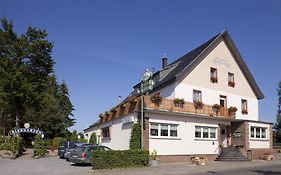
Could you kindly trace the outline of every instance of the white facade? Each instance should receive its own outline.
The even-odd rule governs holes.
[[[157,150],[159,155],[182,155],[203,154],[218,154],[219,148],[219,139],[218,130],[219,124],[224,125],[230,125],[230,121],[221,121],[209,119],[203,119],[191,117],[177,116],[166,115],[160,114],[147,114],[149,117],[149,122],[151,123],[174,124],[178,125],[178,138],[169,138],[153,136],[152,137],[150,133],[149,142],[149,151]],[[195,126],[199,126],[212,127],[216,129],[216,138],[210,138],[206,139],[204,138],[198,139],[200,138],[195,138]]]
[[[90,128],[84,133],[88,135],[88,140],[89,140],[92,133],[95,132],[97,136],[98,142],[100,144],[116,150],[125,150],[129,149],[129,142],[131,134],[132,126],[133,123],[137,121],[135,112],[132,114],[123,117],[117,118],[109,122],[104,123]],[[102,135],[102,129],[109,127],[110,129],[110,138],[103,138]]]
[[[262,123],[249,122],[249,148],[270,148],[270,138],[271,140],[270,133],[270,128],[269,126],[271,125]],[[251,137],[251,129],[252,127],[257,128],[264,128],[265,130],[265,138],[255,138]]]
[[[169,85],[158,91],[162,97],[173,99],[176,98],[182,98],[186,101],[193,102],[193,90],[198,90],[202,92],[202,103],[210,105],[219,104],[219,100],[221,95],[226,96],[227,102],[227,107],[234,106],[238,109],[236,113],[236,119],[251,120],[258,121],[258,100],[252,89],[241,70],[236,61],[233,55],[226,44],[224,40],[220,40],[212,50],[206,55],[202,62],[198,64],[196,68],[190,73],[185,75],[176,82]],[[217,68],[218,78],[218,83],[214,83],[210,82],[210,68]],[[234,75],[235,87],[228,87],[228,73],[233,73]],[[242,114],[241,109],[241,100],[247,100],[248,114]]]

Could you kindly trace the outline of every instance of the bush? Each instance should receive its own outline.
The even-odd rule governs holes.
[[[143,167],[148,165],[149,161],[149,151],[145,150],[122,150],[124,151],[119,150],[117,151],[111,150],[109,151],[98,151],[94,152],[92,161],[93,169],[108,169],[119,168],[138,167]]]
[[[84,138],[81,138],[80,137],[79,142],[83,143],[87,143],[88,141],[88,140]]]
[[[4,143],[5,141],[5,139],[3,135],[0,135],[0,144]]]
[[[97,144],[97,139],[95,131],[94,133],[92,133],[90,138],[89,143]]]
[[[0,146],[0,150],[10,150],[9,144],[5,143],[1,143]]]
[[[66,139],[61,137],[54,137],[53,141],[52,142],[52,148],[54,149],[58,149],[59,146],[61,142],[66,141]]]
[[[37,135],[35,138],[34,149],[33,148],[34,155],[32,156],[37,157],[39,157],[37,158],[44,156],[47,152],[47,147],[46,143],[41,137],[41,135]]]
[[[133,126],[131,133],[130,142],[130,149],[141,149],[141,127],[139,123],[135,123]]]
[[[11,152],[14,157],[18,157],[19,156],[23,153],[24,149],[23,146],[22,139],[23,138],[14,136],[10,138],[9,141],[9,151],[11,151]]]

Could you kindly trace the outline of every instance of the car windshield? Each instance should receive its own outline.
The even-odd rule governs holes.
[[[77,147],[77,144],[73,143],[70,143],[68,149],[72,149]]]
[[[66,148],[67,146],[67,142],[63,142],[59,144],[61,145],[58,147],[62,148]]]
[[[83,153],[85,151],[86,147],[77,147],[76,150],[77,153]]]

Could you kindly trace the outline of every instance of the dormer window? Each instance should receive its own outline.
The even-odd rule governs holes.
[[[234,76],[234,74],[232,73],[228,73],[228,85],[231,87],[235,87]]]
[[[210,81],[213,83],[217,83],[218,82],[217,73],[217,69],[215,68],[211,68],[210,71]]]

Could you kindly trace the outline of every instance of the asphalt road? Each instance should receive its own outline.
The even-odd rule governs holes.
[[[48,158],[34,159],[27,159],[19,158],[15,160],[12,160],[4,158],[0,158],[0,175],[86,175],[90,174],[94,174],[90,172],[92,167],[88,166],[73,166],[70,162],[66,162],[66,160],[62,160],[56,157],[46,157]]]
[[[233,169],[218,171],[209,171],[201,173],[197,173],[196,175],[281,175],[281,165],[267,165],[265,166],[251,167],[239,169]]]
[[[196,166],[189,163],[160,164],[158,167],[134,168],[123,169],[105,170],[98,170],[94,172],[91,171],[91,166],[74,166],[70,163],[56,157],[48,157],[39,159],[27,158],[22,157],[15,160],[5,159],[0,157],[0,175],[185,175],[189,174],[204,175],[223,175],[221,174],[231,175],[281,175],[281,158],[273,161],[263,161],[241,162],[213,162],[206,166]]]

